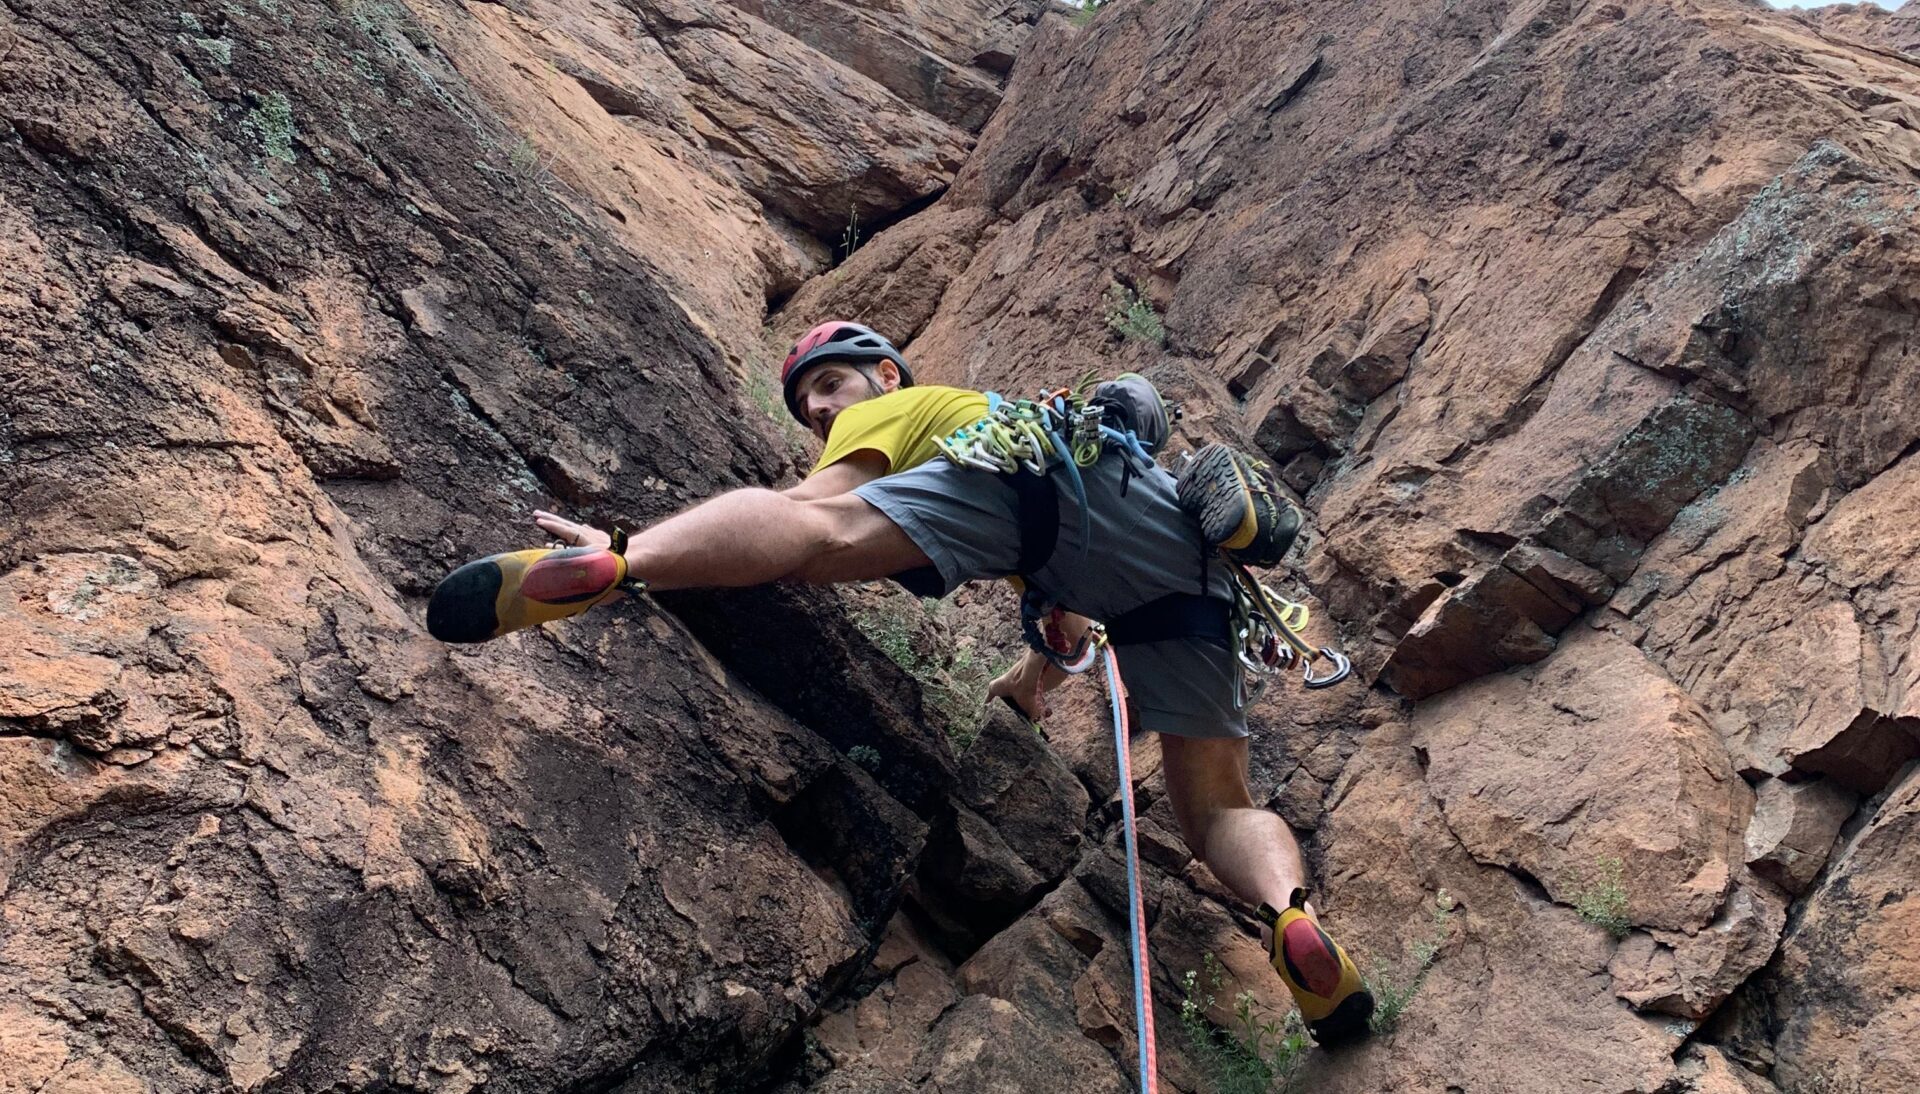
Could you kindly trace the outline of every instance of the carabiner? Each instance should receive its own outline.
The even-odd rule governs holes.
[[[1352,668],[1350,659],[1330,647],[1321,647],[1318,651],[1318,655],[1332,662],[1334,667],[1330,675],[1316,678],[1313,674],[1312,661],[1308,660],[1303,666],[1303,685],[1309,689],[1322,689],[1339,683],[1350,675]]]

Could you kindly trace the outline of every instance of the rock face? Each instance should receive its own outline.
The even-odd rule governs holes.
[[[775,328],[854,308],[912,337],[916,365],[935,379],[1025,390],[1043,357],[1050,376],[1140,367],[1186,404],[1189,439],[1227,437],[1264,449],[1315,516],[1300,572],[1384,701],[1288,696],[1255,746],[1256,781],[1313,839],[1329,920],[1393,972],[1441,887],[1461,902],[1445,948],[1390,1046],[1305,1066],[1316,1090],[1771,1089],[1770,1068],[1788,1089],[1903,1089],[1841,1065],[1855,1030],[1902,1020],[1897,993],[1920,986],[1888,951],[1851,950],[1825,976],[1860,961],[1878,978],[1847,1018],[1828,1017],[1787,933],[1848,866],[1849,831],[1874,822],[1914,751],[1905,490],[1914,465],[1916,208],[1920,82],[1881,36],[1745,4],[1355,6],[1161,3],[1111,5],[1084,27],[1046,24],[950,192],[796,294]],[[1125,336],[1104,304],[1114,283],[1159,314],[1165,341]],[[1868,859],[1876,884],[1901,885],[1896,865]],[[1607,862],[1619,862],[1617,908],[1607,897]]]
[[[123,4],[105,21],[63,5],[20,2],[0,12],[0,507],[0,915],[0,1084],[11,1090],[719,1089],[781,1067],[803,1024],[868,962],[958,784],[952,749],[924,724],[913,683],[861,640],[832,594],[779,590],[677,601],[452,655],[420,632],[417,599],[452,563],[527,540],[530,506],[563,506],[631,525],[728,486],[775,481],[787,462],[728,376],[740,329],[756,353],[763,302],[825,264],[836,218],[885,216],[946,186],[971,138],[766,24],[724,5]],[[779,625],[791,644],[776,664],[737,650],[730,620]]]
[[[1127,1090],[1135,1046],[1112,769],[1093,689],[1062,697],[1044,735],[997,711],[964,751],[929,726],[927,695],[839,592],[788,588],[670,596],[457,652],[423,636],[420,597],[457,561],[528,541],[536,505],[635,526],[720,489],[782,482],[803,454],[764,378],[790,335],[830,314],[860,317],[904,342],[923,380],[1027,390],[1081,372],[1143,369],[1186,408],[1181,440],[1227,439],[1265,452],[1314,517],[1288,586],[1356,659],[1358,681],[1323,693],[1279,682],[1255,713],[1254,792],[1308,835],[1319,909],[1381,986],[1409,993],[1397,1029],[1345,1054],[1307,1053],[1291,1077],[1315,1091],[1884,1092],[1920,1083],[1914,816],[1920,791],[1920,595],[1910,514],[1920,502],[1919,82],[1895,13],[1787,14],[1740,1],[1412,5],[1117,0],[1086,21],[1021,3],[656,0],[122,3],[107,21],[43,0],[8,0],[0,24],[0,1088],[27,1091]],[[1163,1078],[1170,1090],[1215,1090],[1220,1062],[1180,1022],[1189,971],[1220,970],[1198,1009],[1237,1036],[1288,1007],[1251,918],[1179,841],[1147,739],[1135,751]],[[956,626],[1003,610],[985,594],[956,610]],[[973,651],[1007,651],[1003,618]]]

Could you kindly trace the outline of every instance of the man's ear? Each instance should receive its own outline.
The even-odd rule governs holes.
[[[890,392],[897,390],[900,386],[901,375],[897,367],[892,361],[883,359],[874,365],[874,372],[876,379],[883,391]]]

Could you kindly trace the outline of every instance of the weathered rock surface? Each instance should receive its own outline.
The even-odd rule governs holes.
[[[1872,819],[1849,841],[1819,887],[1809,894],[1802,913],[1785,938],[1779,963],[1762,984],[1780,1024],[1777,1072],[1785,1089],[1907,1090],[1920,1074],[1920,954],[1920,800],[1920,769],[1910,768],[1873,811]]]
[[[1767,778],[1757,789],[1753,818],[1746,834],[1747,863],[1755,873],[1772,881],[1793,895],[1804,891],[1825,867],[1841,827],[1857,807],[1857,798],[1830,781],[1821,780],[1805,783],[1793,783]]]
[[[926,701],[829,591],[683,594],[452,654],[420,634],[417,600],[452,563],[525,540],[536,504],[632,525],[729,486],[779,483],[802,456],[763,377],[791,334],[830,314],[859,316],[905,343],[923,379],[1024,390],[1086,372],[1142,368],[1187,407],[1180,437],[1263,448],[1314,517],[1287,587],[1356,658],[1358,682],[1322,693],[1279,682],[1255,713],[1254,792],[1308,835],[1318,907],[1363,965],[1413,995],[1393,1034],[1299,1062],[1296,1081],[1330,1093],[1906,1091],[1920,1079],[1913,847],[1920,732],[1917,569],[1920,88],[1906,12],[1781,13],[1736,0],[1354,5],[1118,0],[1081,26],[1035,2],[674,0],[118,5],[111,21],[40,0],[0,6],[0,1066],[20,1090],[1127,1090],[1134,1048],[1112,761],[1095,688],[1060,697],[1044,738],[997,712],[964,756],[928,724]],[[1164,1083],[1187,1093],[1218,1083],[1178,1022],[1186,974],[1213,956],[1224,978],[1208,1017],[1231,1028],[1236,993],[1275,1019],[1287,1008],[1250,916],[1182,846],[1146,740],[1135,753]],[[1122,336],[1107,316],[1114,284],[1157,312],[1165,342]],[[1616,858],[1625,938],[1587,920]]]
[[[1379,703],[1288,693],[1254,749],[1255,780],[1285,816],[1312,831],[1324,898],[1361,953],[1393,962],[1440,887],[1462,899],[1453,937],[1405,1019],[1418,1034],[1311,1072],[1312,1083],[1356,1090],[1767,1089],[1768,1054],[1683,1040],[1727,1035],[1703,1023],[1763,967],[1771,984],[1794,893],[1820,893],[1839,830],[1914,757],[1907,481],[1914,465],[1916,208],[1920,83],[1904,57],[1818,20],[1739,3],[1394,6],[1114,4],[1083,28],[1047,23],[947,195],[803,289],[774,320],[784,334],[820,314],[854,309],[911,337],[917,366],[936,379],[1024,391],[1046,376],[1142,367],[1187,407],[1186,438],[1229,437],[1263,447],[1315,516],[1300,567],[1315,605],[1340,626]],[[1575,914],[1601,859],[1620,858],[1630,935],[1618,944]],[[1105,293],[1118,281],[1164,319],[1165,344],[1124,337],[1106,321]],[[1899,1019],[1890,994],[1862,1004],[1861,1023]],[[1050,736],[1072,757],[1093,732],[1055,724]]]
[[[730,394],[722,326],[757,330],[763,300],[825,261],[776,211],[805,192],[882,215],[944,187],[968,139],[850,72],[834,95],[813,87],[771,128],[774,71],[833,66],[791,39],[724,8],[353,4],[121,5],[112,20],[24,1],[0,12],[0,637],[8,647],[0,674],[0,1074],[18,1090],[677,1089],[724,1086],[768,1072],[818,1007],[866,963],[956,779],[951,748],[923,724],[911,680],[874,656],[828,594],[774,590],[633,610],[456,654],[425,639],[409,605],[451,563],[527,539],[526,511],[542,503],[636,524],[700,493],[774,479],[784,465]],[[778,666],[741,654],[724,619],[778,620],[793,646]],[[746,156],[722,148],[727,117],[767,130]],[[559,70],[589,54],[619,75],[583,82]],[[619,201],[595,190],[604,169],[633,180]],[[879,753],[877,780],[844,754],[863,743]]]
[[[1752,810],[1752,797],[1703,714],[1632,646],[1609,635],[1590,631],[1572,637],[1538,669],[1488,677],[1425,704],[1414,716],[1414,747],[1425,757],[1427,786],[1463,847],[1484,863],[1523,870],[1560,903],[1575,904],[1574,893],[1594,885],[1595,864],[1608,860],[1620,863],[1628,917],[1633,924],[1694,932],[1719,913],[1744,857],[1741,839]]]

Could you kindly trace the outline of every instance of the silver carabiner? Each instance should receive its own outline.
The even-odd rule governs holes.
[[[1333,663],[1333,671],[1329,675],[1316,678],[1313,674],[1313,665],[1311,659],[1303,664],[1303,685],[1309,689],[1319,689],[1332,686],[1344,680],[1351,674],[1352,668],[1350,660],[1342,654],[1330,647],[1321,647],[1318,651],[1319,655]]]

